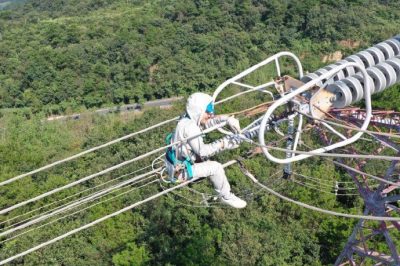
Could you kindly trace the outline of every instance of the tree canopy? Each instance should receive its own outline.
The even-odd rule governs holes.
[[[400,2],[396,1],[361,0],[308,0],[304,1],[272,0],[210,1],[206,0],[123,0],[28,0],[21,4],[5,6],[0,15],[0,181],[4,180],[181,114],[185,103],[179,102],[168,111],[152,109],[130,115],[112,114],[107,116],[85,115],[78,121],[44,122],[43,116],[173,96],[186,96],[195,91],[211,92],[226,79],[277,52],[284,50],[292,51],[300,57],[306,70],[313,71],[330,62],[322,62],[323,57],[339,50],[346,56],[399,33]],[[120,215],[18,260],[15,264],[34,265],[64,264],[68,265],[331,265],[342,248],[356,221],[322,215],[285,202],[260,191],[245,177],[236,165],[226,170],[234,192],[249,202],[248,208],[239,211],[225,207],[210,199],[210,207],[197,206],[185,198],[196,197],[189,189],[164,197]],[[139,135],[60,166],[0,188],[0,205],[2,209],[30,197],[89,175],[163,145],[166,134],[172,131],[175,125],[170,124],[143,135]],[[87,210],[59,220],[7,242],[0,238],[0,258],[5,258],[122,208],[161,190],[160,183],[155,183],[111,200],[117,193],[109,195],[110,200]],[[277,177],[276,189],[299,200],[325,208],[359,214],[363,207],[362,199],[353,195],[343,197],[302,187]],[[28,212],[73,195],[117,178],[124,180],[133,176],[135,171],[149,165],[154,158],[149,158],[84,183],[54,196],[15,210],[8,215],[0,217],[0,229],[10,225],[5,220]],[[321,158],[314,158],[295,164],[296,170],[329,183],[339,180],[349,181],[349,176]],[[246,160],[246,166],[264,182],[272,185],[273,175],[281,168],[257,155],[253,160]],[[400,110],[398,102],[400,91],[398,85],[374,97],[374,107]],[[217,110],[222,114],[249,107],[266,99],[258,94],[235,100]],[[250,145],[244,145],[240,149],[219,155],[216,159],[223,162],[249,151]],[[205,180],[190,186],[195,190],[212,193],[211,185]],[[362,142],[359,147],[369,152],[376,144]],[[371,165],[372,171],[382,170],[383,166],[377,163]],[[304,142],[314,142],[318,136],[312,135]],[[217,136],[210,134],[208,142]]]

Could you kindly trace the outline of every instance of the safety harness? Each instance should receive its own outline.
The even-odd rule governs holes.
[[[174,169],[173,170],[173,174],[169,173],[169,178],[168,182],[175,183],[183,181],[178,178],[185,170],[187,174],[187,180],[191,180],[193,177],[193,173],[192,168],[193,162],[190,157],[191,156],[186,156],[184,160],[178,160],[174,146],[170,146],[166,151],[166,155],[165,156],[168,163],[172,165]],[[206,107],[205,113],[206,112],[211,114],[215,113],[213,100]],[[174,135],[174,132],[168,134],[165,140],[166,144],[169,145],[172,143],[172,139]],[[190,118],[188,113],[185,113],[181,118]]]
[[[178,160],[176,155],[176,151],[173,145],[166,150],[166,160],[171,164],[174,166],[174,174],[170,177],[169,182],[174,183],[176,183],[182,181],[178,179],[178,177],[182,172],[186,170],[187,174],[187,180],[191,180],[193,178],[193,174],[192,167],[193,163],[189,156],[188,156],[183,160]],[[172,139],[174,134],[174,132],[168,134],[165,140],[166,144],[169,145],[172,143]]]

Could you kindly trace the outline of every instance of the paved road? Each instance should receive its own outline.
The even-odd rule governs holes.
[[[138,104],[131,104],[113,107],[108,108],[104,108],[93,111],[92,113],[99,114],[103,115],[118,112],[136,112],[140,111],[144,108],[146,107],[150,107],[155,108],[155,107],[164,108],[168,108],[172,107],[172,103],[183,99],[183,97],[172,97],[174,98],[169,98],[157,100],[146,102],[142,105]],[[76,120],[80,119],[81,115],[82,114],[72,114],[74,115],[58,116],[53,116],[49,117],[46,119],[47,121],[72,120]]]

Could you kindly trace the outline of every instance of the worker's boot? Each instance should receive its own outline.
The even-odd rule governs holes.
[[[231,193],[227,196],[222,196],[221,199],[222,202],[235,208],[242,208],[246,207],[247,204],[246,201],[243,200],[238,197],[232,193]]]

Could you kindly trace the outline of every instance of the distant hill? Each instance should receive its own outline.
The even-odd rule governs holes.
[[[28,0],[0,0],[0,4],[5,3],[9,4],[12,3],[19,3],[27,1]]]
[[[398,34],[400,11],[400,1],[389,1],[386,5],[377,0],[370,0],[368,6],[361,1],[313,1],[300,2],[282,1],[204,1],[166,0],[160,1],[128,0],[30,0],[14,9],[0,12],[0,30],[2,37],[0,44],[0,109],[29,107],[34,112],[44,111],[50,115],[64,113],[66,109],[96,108],[189,94],[194,91],[212,91],[224,80],[279,51],[288,50],[300,55],[305,69],[311,72],[331,62],[321,62],[325,55],[340,51],[344,57],[359,50]],[[384,92],[382,102],[387,108],[397,108],[396,95]],[[343,46],[346,42],[356,42],[360,44],[358,48]],[[1,6],[22,1],[18,0],[9,1],[2,0]]]
[[[15,3],[15,4],[24,2],[27,0],[0,0],[0,10],[2,10],[6,8],[8,6],[13,3]]]

